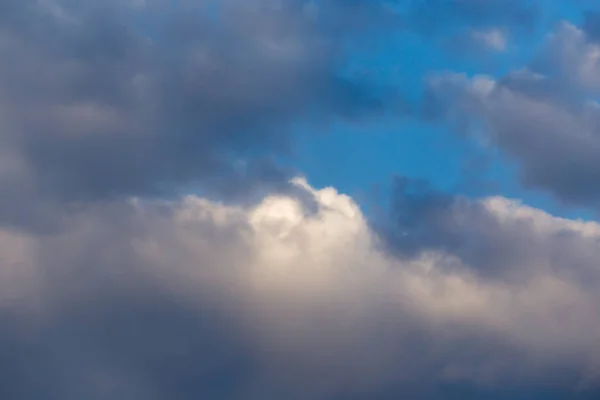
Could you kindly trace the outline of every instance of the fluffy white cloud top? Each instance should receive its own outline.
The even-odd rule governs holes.
[[[7,377],[19,376],[21,380],[2,379],[5,393],[44,390],[57,398],[98,398],[142,395],[146,398],[193,398],[211,394],[217,398],[331,398],[335,396],[367,395],[394,386],[426,388],[437,384],[467,384],[483,388],[539,383],[559,390],[588,390],[598,383],[600,315],[599,268],[585,264],[562,266],[542,257],[521,267],[528,270],[527,278],[516,281],[482,275],[449,251],[425,250],[412,259],[402,261],[382,249],[380,236],[373,231],[355,201],[331,188],[315,190],[301,180],[294,181],[315,196],[319,209],[307,212],[298,198],[272,195],[253,207],[228,206],[192,196],[166,202],[136,200],[82,210],[65,221],[61,231],[50,234],[22,234],[5,229],[0,236],[2,260],[2,298],[0,318],[11,325],[0,338],[3,355],[16,358],[2,367]],[[560,234],[569,240],[565,252],[590,252],[600,237],[600,224],[565,220],[503,198],[489,198],[477,203],[497,222],[497,237],[519,224],[527,229],[531,242],[544,247]],[[452,212],[460,220],[459,209]]]

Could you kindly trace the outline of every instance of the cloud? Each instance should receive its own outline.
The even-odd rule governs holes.
[[[414,258],[427,251],[443,251],[457,258],[477,274],[489,280],[517,283],[535,279],[542,273],[568,275],[582,284],[597,279],[598,270],[596,266],[599,225],[594,222],[575,221],[552,217],[544,212],[501,197],[491,197],[477,202],[464,197],[453,196],[437,191],[424,182],[397,178],[389,223],[384,226],[382,232],[390,248],[402,256]],[[449,268],[456,261],[450,259]]]
[[[597,350],[600,308],[596,245],[600,230],[596,223],[560,219],[505,198],[474,200],[452,197],[411,181],[398,181],[391,214],[386,221],[369,221],[352,199],[331,188],[316,190],[279,161],[293,151],[295,121],[326,122],[339,118],[354,120],[385,110],[387,102],[374,85],[343,75],[346,45],[398,28],[397,2],[234,0],[177,2],[157,0],[136,1],[7,0],[0,4],[0,329],[0,397],[15,399],[263,399],[399,398],[449,399],[492,398],[507,388],[515,395],[582,399],[598,394],[600,355]],[[567,27],[551,40],[545,56],[555,70],[514,73],[502,80],[445,75],[432,83],[430,115],[462,119],[467,112],[498,124],[529,119],[532,103],[550,118],[556,138],[583,122],[596,126],[595,104],[581,101],[582,93],[595,90],[595,49],[576,28]],[[431,1],[416,9],[415,32],[437,35],[424,29],[441,8],[468,25],[471,33],[534,25],[536,8],[521,2]],[[522,153],[506,127],[490,139],[534,164],[549,153]],[[576,152],[580,145],[594,152],[594,138],[583,143],[569,139],[545,147]],[[555,48],[576,60],[560,64]],[[524,149],[543,142],[533,135]],[[568,96],[557,96],[557,87],[569,89]],[[545,81],[556,70],[562,78]],[[591,162],[587,152],[577,160]]]
[[[335,2],[327,3],[329,12],[314,16],[309,11],[309,2],[257,0],[242,2],[237,0],[184,2],[177,6],[165,1],[39,1],[27,0],[3,2],[0,20],[0,106],[2,161],[0,180],[3,190],[2,220],[24,225],[28,215],[41,215],[30,219],[39,222],[51,202],[87,202],[134,195],[168,195],[192,185],[236,198],[244,197],[261,187],[284,190],[293,171],[274,160],[291,152],[291,125],[303,117],[319,121],[337,118],[357,119],[386,107],[368,83],[340,75],[344,60],[343,44],[355,35],[352,29],[325,30],[330,23],[341,25],[353,18],[357,5]],[[363,28],[360,35],[366,36],[387,16],[379,2],[369,2],[371,12],[356,23]],[[33,204],[23,204],[24,199],[32,199]]]
[[[43,235],[17,233],[6,228],[1,236],[4,273],[19,265],[19,274],[2,279],[3,296],[0,318],[5,328],[0,336],[4,394],[13,398],[72,398],[141,397],[153,399],[210,397],[231,399],[274,398],[371,398],[374,393],[383,398],[404,393],[434,399],[453,398],[451,392],[491,396],[499,387],[527,388],[527,394],[551,389],[570,398],[587,395],[597,385],[599,311],[597,268],[580,261],[596,254],[591,243],[599,237],[598,224],[562,220],[504,199],[489,199],[471,204],[480,214],[452,207],[442,212],[455,214],[454,237],[475,235],[485,223],[487,232],[473,243],[475,254],[495,256],[496,239],[504,237],[503,250],[515,257],[495,261],[498,276],[514,269],[520,255],[530,278],[514,282],[478,272],[480,257],[468,257],[456,246],[430,246],[406,259],[393,257],[379,246],[380,238],[352,200],[330,188],[316,191],[299,179],[294,183],[313,193],[320,207],[308,216],[297,198],[272,194],[255,206],[224,205],[193,196],[167,201],[139,200],[91,206],[72,215],[61,231]],[[528,257],[521,243],[510,238],[516,226],[538,244],[531,252],[543,251],[543,244],[560,244],[561,258]],[[428,218],[429,213],[420,213],[427,232],[443,238],[449,235]]]
[[[411,31],[432,39],[439,40],[451,54],[472,55],[481,55],[488,52],[504,51],[507,47],[508,37],[507,32],[511,32],[511,36],[521,37],[532,34],[539,22],[541,15],[541,10],[535,2],[526,1],[498,0],[481,1],[477,0],[424,0],[411,2],[406,8],[405,19],[405,26]]]
[[[599,165],[597,155],[600,150],[598,139],[599,106],[595,100],[599,87],[600,70],[597,63],[600,47],[588,41],[584,32],[572,25],[563,22],[549,38],[543,49],[528,67],[513,71],[499,79],[483,76],[468,77],[460,74],[442,74],[429,80],[425,110],[427,116],[451,121],[457,125],[461,134],[476,138],[487,146],[497,147],[510,159],[517,163],[522,182],[528,187],[549,191],[565,204],[598,208],[599,194],[597,187]]]
[[[500,29],[496,28],[484,30],[473,30],[463,37],[462,44],[472,48],[479,48],[483,50],[489,50],[499,52],[505,51],[507,47],[507,34]]]

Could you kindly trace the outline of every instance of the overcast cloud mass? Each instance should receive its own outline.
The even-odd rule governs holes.
[[[502,0],[368,0],[0,0],[0,399],[296,400],[405,399],[443,400],[516,399],[592,400],[600,398],[600,222],[558,212],[583,209],[595,216],[600,207],[600,9],[566,4],[545,11],[541,2]],[[389,197],[373,212],[335,186],[317,187],[310,180],[331,181],[344,156],[359,157],[349,145],[354,134],[375,141],[377,121],[392,120],[394,136],[427,125],[442,137],[477,146],[483,154],[517,170],[514,176],[500,176],[520,188],[522,200],[500,190],[476,196],[440,188],[436,173],[428,179],[398,169],[372,179],[389,182]],[[302,171],[301,144],[334,136],[329,169],[309,177]],[[416,87],[401,87],[392,79],[349,73],[374,49],[384,47],[386,56],[372,62],[408,75]],[[346,183],[390,154],[383,149],[372,162],[338,174]],[[417,160],[424,172],[438,169],[435,158],[423,153]],[[418,61],[402,54],[417,45],[433,53]],[[408,146],[395,149],[390,165],[416,151]],[[534,204],[534,193],[543,193],[560,208]]]

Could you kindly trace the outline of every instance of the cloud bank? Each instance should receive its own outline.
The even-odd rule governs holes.
[[[61,1],[3,1],[0,23],[0,112],[3,118],[0,139],[3,154],[0,181],[4,191],[1,219],[20,225],[41,221],[50,203],[85,202],[137,195],[165,196],[194,184],[227,197],[244,198],[260,187],[283,191],[294,172],[274,159],[289,154],[293,122],[308,117],[319,123],[337,118],[356,119],[383,109],[383,101],[368,83],[355,81],[339,72],[345,42],[355,34],[351,27],[329,30],[338,21],[345,21],[362,10],[361,4],[333,3],[322,13],[309,2],[257,0],[248,2],[232,0],[183,2],[178,7],[166,1],[133,2]],[[386,18],[379,4],[368,6],[370,13],[355,24],[367,34]]]
[[[171,1],[3,0],[0,9],[0,397],[10,399],[326,399],[396,399],[597,398],[600,390],[600,278],[597,264],[599,223],[562,219],[501,196],[473,199],[441,193],[420,182],[399,178],[385,219],[365,215],[353,199],[331,188],[315,189],[290,165],[299,123],[315,127],[341,120],[352,124],[391,109],[390,91],[343,72],[351,57],[348,46],[406,30],[430,39],[445,34],[428,30],[440,9],[451,16],[447,22],[467,29],[457,34],[499,52],[507,46],[506,32],[532,30],[539,18],[537,8],[529,2],[425,1],[406,11],[398,1],[209,0]],[[524,184],[548,190],[566,202],[596,207],[597,63],[594,14],[590,14],[583,29],[563,23],[531,66],[499,78],[443,74],[430,82],[427,104],[428,117],[462,123],[463,133],[475,135],[472,125],[487,127],[487,145],[498,147],[519,163]]]
[[[352,199],[329,188],[317,191],[296,180],[316,197],[319,211],[308,216],[295,197],[272,195],[250,208],[227,206],[192,196],[168,202],[141,201],[100,207],[71,217],[64,232],[40,237],[6,230],[0,235],[3,255],[2,304],[3,333],[0,342],[4,360],[2,389],[6,396],[32,398],[42,393],[48,398],[226,398],[366,398],[412,392],[432,399],[451,398],[433,394],[435,386],[462,386],[482,391],[529,384],[583,398],[597,387],[600,355],[597,350],[600,308],[598,269],[595,263],[600,224],[563,220],[504,198],[492,198],[470,203],[456,201],[424,210],[425,230],[433,242],[407,258],[397,258],[382,250],[382,236],[374,231]],[[414,233],[407,227],[404,238]]]

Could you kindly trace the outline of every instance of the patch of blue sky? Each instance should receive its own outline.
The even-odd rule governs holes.
[[[368,192],[375,186],[387,191],[393,174],[430,181],[435,187],[445,191],[463,190],[465,194],[473,197],[501,194],[507,197],[522,199],[526,203],[566,217],[590,217],[585,211],[563,207],[546,194],[520,186],[515,166],[500,155],[496,156],[489,167],[477,172],[478,179],[495,181],[495,185],[487,187],[465,186],[465,166],[473,153],[472,145],[449,133],[450,127],[441,125],[431,125],[419,120],[416,115],[404,114],[405,109],[396,115],[388,116],[376,122],[370,122],[357,126],[349,126],[338,122],[322,129],[321,135],[298,135],[299,141],[296,155],[297,165],[316,186],[333,186],[353,195]],[[367,45],[349,46],[350,62],[341,73],[357,76],[363,75],[386,87],[394,87],[404,98],[412,111],[418,110],[425,77],[430,74],[448,71],[464,73],[469,76],[484,74],[498,79],[510,71],[527,66],[557,22],[562,19],[578,24],[582,18],[582,10],[568,2],[548,2],[548,7],[544,7],[540,23],[532,32],[511,37],[505,50],[470,56],[465,52],[452,52],[439,40],[405,30]]]

